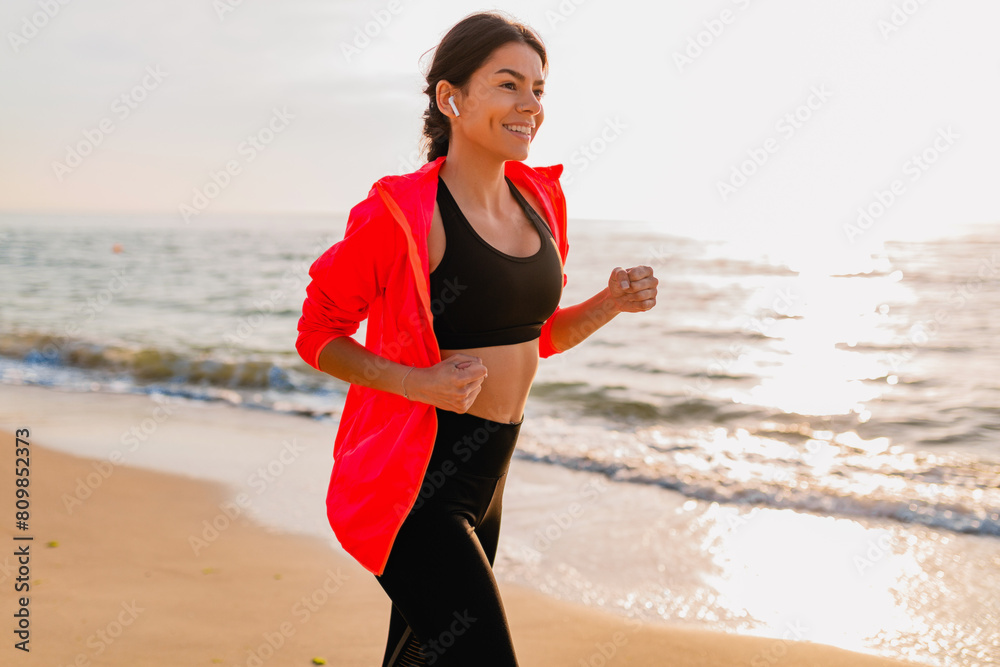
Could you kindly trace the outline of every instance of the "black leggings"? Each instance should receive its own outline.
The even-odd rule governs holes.
[[[406,667],[418,665],[451,666],[518,667],[507,620],[492,568],[498,544],[504,485],[508,468],[522,422],[504,423],[437,408],[438,429],[433,451],[417,500],[397,534],[383,574],[375,578],[393,601],[383,667]]]

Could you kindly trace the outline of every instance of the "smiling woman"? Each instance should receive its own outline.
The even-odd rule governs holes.
[[[541,123],[546,52],[531,30],[492,14],[470,17],[453,28],[440,45],[427,78],[428,109],[425,114],[425,137],[430,140],[428,160],[442,160],[427,242],[431,296],[437,303],[432,324],[442,357],[472,375],[459,384],[444,387],[457,397],[436,395],[431,369],[416,369],[410,376],[414,398],[438,405],[450,399],[448,409],[436,409],[438,429],[428,473],[458,469],[453,482],[438,488],[427,504],[422,496],[401,529],[379,582],[393,600],[384,666],[439,663],[517,665],[507,618],[492,571],[499,535],[501,502],[507,467],[517,440],[527,396],[538,367],[538,339],[544,323],[558,308],[563,282],[563,258],[549,222],[537,213],[544,210],[528,187],[523,194],[505,174],[505,162],[524,159]],[[470,610],[477,623],[455,632],[455,617]],[[474,455],[459,450],[459,443],[480,442],[480,432],[489,438]],[[453,299],[443,298],[451,284],[462,286]]]
[[[503,164],[510,160],[524,160],[544,118],[541,99],[548,57],[539,39],[530,30],[494,15],[480,15],[457,24],[437,49],[424,92],[431,98],[424,118],[429,160],[447,156],[439,171],[438,204],[434,207],[428,241],[432,294],[441,293],[443,280],[460,278],[472,287],[454,304],[443,304],[433,323],[444,358],[459,353],[475,358],[478,364],[493,371],[493,377],[474,388],[459,411],[504,423],[520,422],[538,361],[536,340],[545,321],[558,308],[562,262],[551,231],[553,222],[540,218],[541,205],[530,191],[522,193],[511,183],[504,183]],[[554,304],[539,298],[548,284],[557,285]],[[504,29],[522,37],[511,42]],[[486,272],[494,275],[488,282],[479,277]],[[498,30],[492,33],[486,22],[492,22]],[[523,286],[514,290],[519,278]]]
[[[545,117],[541,101],[548,64],[545,48],[533,30],[495,11],[470,15],[454,26],[437,47],[424,90],[429,99],[424,116],[428,163],[414,173],[383,178],[374,185],[367,200],[352,209],[344,240],[328,250],[311,268],[297,344],[300,355],[315,368],[351,383],[334,449],[335,462],[327,499],[329,521],[345,549],[371,570],[393,602],[383,665],[517,665],[507,618],[492,568],[497,551],[504,484],[539,360],[574,347],[621,312],[644,312],[655,305],[657,280],[649,267],[613,268],[606,287],[582,304],[560,308],[568,248],[565,198],[559,180],[563,165],[531,168],[523,163]],[[370,312],[365,347],[350,338]]]
[[[544,119],[544,110],[540,102],[544,94],[545,77],[548,68],[546,51],[539,38],[529,28],[512,23],[507,24],[518,32],[520,39],[507,42],[483,39],[483,19],[474,15],[457,24],[437,48],[424,91],[429,98],[428,108],[424,113],[424,134],[428,160],[434,160],[443,155],[457,157],[449,151],[452,143],[461,144],[453,135],[483,129],[480,122],[484,106],[500,114],[485,129],[496,133],[509,128],[523,135],[515,139],[533,141]],[[528,104],[511,113],[511,104]],[[520,160],[528,157],[526,143]],[[442,110],[450,109],[454,120]]]

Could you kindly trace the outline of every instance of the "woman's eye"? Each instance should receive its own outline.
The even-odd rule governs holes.
[[[545,95],[545,92],[542,90],[537,90],[535,91],[539,100],[540,99]],[[511,86],[515,88],[516,88],[516,84],[512,82],[506,82],[500,85],[505,86]]]

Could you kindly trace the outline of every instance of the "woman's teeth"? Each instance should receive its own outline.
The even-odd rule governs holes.
[[[531,135],[531,127],[524,125],[504,125],[505,128],[514,132],[530,137]]]

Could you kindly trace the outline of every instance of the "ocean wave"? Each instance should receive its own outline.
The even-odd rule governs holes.
[[[171,382],[196,386],[207,386],[235,389],[267,389],[288,390],[297,388],[287,369],[268,358],[225,358],[218,352],[178,351],[138,345],[99,343],[83,339],[33,332],[0,334],[0,356],[21,361],[29,365],[63,366],[125,376],[138,383],[159,382]]]
[[[543,439],[525,438],[516,451],[518,457],[601,474],[617,481],[658,485],[701,500],[794,509],[838,516],[881,517],[969,533],[1000,537],[1000,465],[958,454],[909,453],[880,436],[867,442],[850,432],[834,435],[824,418],[774,412],[711,398],[657,395],[659,406],[623,394],[624,386],[596,387],[585,382],[542,382],[531,388],[541,415],[531,420]],[[301,370],[286,359],[222,359],[195,350],[188,353],[122,344],[103,344],[36,333],[0,334],[0,377],[5,381],[52,385],[84,391],[156,392],[200,400],[215,400],[311,417],[333,418],[339,415],[347,385],[295,362]],[[962,433],[954,430],[947,442],[961,441]],[[916,424],[925,435],[929,424]]]
[[[852,344],[844,342],[836,343],[835,348],[842,350],[856,352],[895,353],[906,353],[916,347],[915,342],[901,338],[897,342],[889,343],[856,343]],[[965,345],[938,345],[922,343],[918,347],[923,352],[966,353],[973,353],[977,351],[973,348]]]
[[[538,382],[531,387],[530,397],[541,399],[551,405],[555,405],[566,414],[575,413],[602,418],[612,423],[621,424],[697,423],[724,424],[733,420],[751,417],[762,419],[771,415],[770,410],[759,410],[743,405],[710,397],[658,394],[651,396],[660,402],[654,403],[647,399],[630,396],[628,387],[619,385],[607,386],[597,386],[584,382]]]
[[[628,435],[604,432],[605,446],[588,446],[595,436],[575,432],[575,427],[549,418],[543,426],[544,440],[529,438],[519,441],[516,457],[602,474],[615,481],[657,485],[700,500],[802,510],[828,515],[892,519],[966,533],[1000,537],[1000,463],[985,462],[970,456],[868,451],[856,438],[826,436],[802,426],[799,435],[813,435],[796,445],[785,440],[773,440],[764,433],[717,430],[703,438],[664,437],[658,429],[648,429]]]

